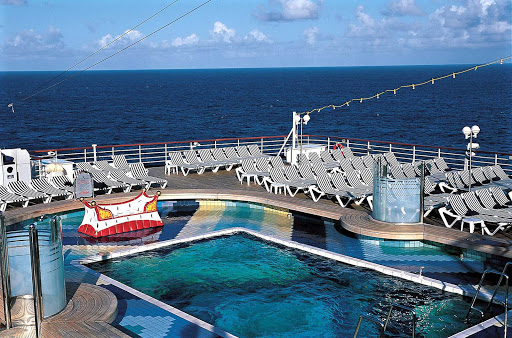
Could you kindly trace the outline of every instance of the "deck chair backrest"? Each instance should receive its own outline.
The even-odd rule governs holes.
[[[237,153],[234,147],[228,147],[223,149],[228,159],[236,160],[240,160],[241,158]]]
[[[424,193],[425,195],[429,195],[433,193],[435,190],[435,186],[430,180],[428,177],[425,177],[424,182]]]
[[[200,160],[203,162],[211,163],[216,161],[213,157],[211,150],[212,149],[206,148],[208,149],[199,149],[198,152]]]
[[[398,165],[390,165],[389,168],[394,179],[402,179],[406,178],[406,176],[403,172],[402,168]]]
[[[327,163],[331,163],[336,162],[333,157],[332,157],[330,152],[327,150],[320,152],[320,158],[321,158],[323,162]]]
[[[282,183],[286,184],[289,182],[285,179],[284,175],[283,168],[271,168],[269,173],[272,180],[277,183]]]
[[[338,148],[333,150],[332,151],[332,156],[335,160],[339,162],[340,161],[346,158],[343,153],[342,150],[343,149]]]
[[[311,165],[309,162],[302,162],[304,163],[300,163],[298,169],[301,176],[306,179],[314,179],[314,176]]]
[[[362,160],[366,168],[372,168],[373,170],[374,164],[374,159],[372,155],[369,154],[362,157]]]
[[[0,199],[4,200],[9,201],[17,199],[21,199],[21,196],[19,196],[13,193],[7,189],[8,188],[0,184]]]
[[[317,177],[317,183],[320,189],[325,192],[328,193],[334,189],[332,185],[332,182],[328,175],[321,175]]]
[[[494,171],[493,170],[492,166],[484,166],[486,167],[482,167],[483,172],[487,179],[487,180],[491,181],[497,178],[498,178]]]
[[[189,164],[200,164],[199,158],[197,156],[197,152],[196,154],[195,150],[188,150],[183,152],[184,155],[186,160]]]
[[[352,171],[354,172],[347,173],[347,179],[350,185],[355,188],[363,188],[367,187],[361,180],[360,178],[359,171]]]
[[[270,165],[269,164],[269,159],[267,158],[261,158],[261,157],[255,159],[256,167],[259,171],[266,172],[270,171],[269,170]]]
[[[469,186],[470,182],[472,184],[476,183],[472,176],[470,175],[469,170],[463,170],[457,172],[461,179],[463,183],[467,186]]]
[[[343,147],[345,148],[341,149],[345,158],[350,158],[355,157],[355,156],[352,151],[350,147]]]
[[[487,180],[483,172],[483,168],[481,167],[477,167],[479,168],[475,168],[472,170],[472,174],[475,181],[481,184],[487,181]]]
[[[400,165],[400,164],[395,155],[393,152],[388,152],[384,154],[384,156],[389,165],[397,166]]]
[[[421,169],[422,161],[417,161],[412,164],[413,165],[416,176],[421,176]],[[425,169],[425,175],[429,174],[428,173],[428,169],[426,167]]]
[[[500,165],[493,165],[492,168],[494,172],[497,176],[498,177],[502,180],[509,180],[510,178],[502,168]]]
[[[444,172],[449,170],[450,169],[445,160],[443,157],[439,157],[434,160],[434,161],[437,167]]]
[[[89,172],[98,171],[98,169],[93,168],[91,163],[87,162],[80,162],[75,164],[77,168],[77,169],[82,171]]]
[[[246,172],[252,172],[256,171],[255,163],[253,160],[249,159],[243,159],[241,163],[241,165],[242,169]]]
[[[361,171],[367,168],[365,166],[363,161],[361,157],[354,157],[350,159],[353,167],[357,170]]]
[[[362,173],[360,174],[363,181],[366,185],[373,186],[373,171],[370,169],[368,168],[360,172]]]
[[[312,169],[317,177],[320,176],[324,176],[328,175],[326,168],[324,167],[322,163],[317,163],[313,162],[312,164],[311,162]]]
[[[117,169],[113,167],[105,160],[101,160],[103,161],[98,161],[93,164],[99,169],[99,170],[109,172],[114,171]]]
[[[468,212],[469,211],[463,200],[462,196],[458,195],[454,195],[449,197],[449,203],[451,207],[456,214],[460,216],[465,216]]]
[[[341,173],[333,173],[331,176],[331,177],[334,187],[340,190],[346,190],[351,188],[346,181],[344,177]]]
[[[270,159],[270,163],[272,168],[283,168],[284,166],[284,164],[282,158],[279,156],[275,156]]]
[[[484,207],[489,209],[493,209],[499,206],[499,205],[492,196],[490,190],[488,189],[480,189],[476,191],[480,201],[484,206]]]
[[[406,163],[402,164],[402,169],[404,173],[407,178],[415,178],[416,176],[416,174],[413,165],[410,163]]]
[[[223,161],[228,159],[225,152],[224,152],[223,148],[215,148],[213,149],[212,150],[212,155],[214,156],[215,160],[219,161]]]
[[[297,168],[293,166],[289,166],[284,168],[284,173],[287,179],[291,181],[298,181],[302,180],[302,179],[299,174]]]
[[[130,167],[126,159],[125,155],[113,155],[112,157],[113,163],[116,168],[127,169],[131,168]]]
[[[305,154],[298,154],[297,159],[298,157],[298,162],[299,164],[304,163],[309,163],[309,160]]]
[[[42,178],[37,178],[39,179],[32,179],[31,182],[31,186],[37,190],[52,195],[62,195],[67,194],[67,192],[56,188],[52,186],[49,182]]]
[[[438,169],[434,161],[434,160],[428,160],[424,162],[426,167],[426,168],[430,174],[435,174],[442,173],[442,171]]]
[[[247,147],[251,155],[256,157],[261,156],[265,156],[260,149],[257,144],[251,144],[247,146]]]
[[[24,194],[28,192],[33,189],[31,189],[29,188],[24,181],[14,181],[8,183],[8,188],[12,191],[19,194]]]
[[[243,145],[236,147],[236,150],[240,158],[251,158],[253,157],[250,153],[247,146]]]
[[[67,176],[55,176],[51,178],[52,183],[56,186],[60,188],[67,187],[73,187],[73,182],[70,181]]]
[[[318,153],[314,152],[312,152],[308,154],[308,159],[309,157],[310,162],[315,163],[321,163],[323,162],[320,157]]]
[[[345,158],[339,162],[339,164],[343,171],[347,173],[355,170],[355,169],[352,165],[351,161],[349,159]]]
[[[147,170],[142,162],[136,162],[138,163],[134,163],[130,164],[131,170],[132,171],[134,176],[136,177],[140,177],[147,176],[148,172],[148,170]]]
[[[461,194],[462,197],[469,210],[471,210],[477,212],[481,212],[485,210],[478,199],[474,191],[470,192],[469,192]]]
[[[501,188],[497,187],[491,187],[490,190],[495,200],[502,206],[506,206],[510,204],[510,200],[507,197]]]
[[[185,164],[182,153],[179,151],[169,152],[169,157],[172,164],[177,165]]]

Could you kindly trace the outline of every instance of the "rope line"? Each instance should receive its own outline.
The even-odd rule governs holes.
[[[298,115],[310,114],[314,112],[319,112],[326,109],[330,108],[334,109],[339,108],[346,106],[348,107],[352,102],[358,101],[361,103],[367,100],[377,99],[384,94],[392,92],[396,95],[397,91],[404,88],[408,88],[412,87],[414,89],[419,86],[425,85],[429,83],[433,84],[437,81],[447,78],[451,77],[455,79],[457,75],[465,73],[471,71],[475,71],[479,68],[487,67],[487,66],[498,63],[503,64],[503,62],[507,60],[512,59],[512,56],[507,56],[490,62],[472,67],[461,71],[455,72],[442,76],[436,78],[432,78],[423,82],[414,84],[404,85],[398,87],[393,89],[388,89],[369,97],[353,98],[340,105],[335,105],[333,104],[303,112]]]
[[[213,0],[207,0],[198,6],[187,12],[170,22],[136,41],[112,54],[108,56],[86,68],[72,75],[41,90],[36,92],[29,96],[23,99],[16,102],[16,103],[25,101],[56,86],[73,78],[92,68],[105,61],[121,53],[151,36],[164,29],[185,17],[199,9],[207,4]],[[12,108],[13,103],[9,104]]]

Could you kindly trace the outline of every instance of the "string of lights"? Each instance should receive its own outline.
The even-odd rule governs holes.
[[[465,73],[471,71],[475,71],[480,68],[486,67],[497,63],[502,64],[506,61],[512,58],[512,56],[508,56],[483,64],[477,65],[467,69],[461,71],[455,72],[450,73],[446,75],[430,79],[423,82],[399,86],[399,87],[392,89],[388,89],[369,97],[354,98],[345,102],[345,103],[338,105],[333,104],[324,106],[320,108],[316,108],[309,111],[302,112],[298,115],[308,115],[314,112],[321,112],[321,111],[329,108],[334,109],[341,108],[345,106],[350,106],[350,103],[355,102],[363,103],[361,102],[374,99],[379,99],[383,95],[391,92],[396,95],[400,89],[409,88],[416,89],[416,87],[422,86],[430,83],[433,85],[437,81],[452,77],[454,80],[457,75]]]

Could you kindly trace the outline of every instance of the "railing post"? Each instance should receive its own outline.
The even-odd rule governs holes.
[[[214,140],[214,148],[217,148],[217,140]]]
[[[328,137],[327,142],[327,149],[330,149],[330,137]]]
[[[440,159],[441,155],[441,150],[442,149],[438,148],[438,156]]]
[[[139,157],[139,162],[142,162],[142,155],[141,146],[140,143],[138,147]]]
[[[367,155],[371,154],[370,153],[371,145],[369,140],[367,143]]]
[[[112,150],[112,157],[115,156],[115,148],[113,145]]]
[[[0,268],[1,278],[3,293],[3,300],[4,316],[6,325],[6,329],[10,329],[12,325],[11,321],[10,302],[10,297],[11,293],[10,288],[10,274],[8,253],[7,238],[7,233],[5,223],[5,218],[0,211]]]
[[[96,150],[97,144],[92,144],[93,152],[93,156],[94,162],[97,162],[97,154]]]
[[[416,160],[416,146],[413,146],[413,151],[412,162],[413,164]]]
[[[264,144],[264,140],[265,139],[261,138],[261,142],[259,143],[261,143],[261,147],[260,147],[262,152],[263,152]]]
[[[498,154],[495,154],[495,165],[499,164],[498,163]]]
[[[84,162],[87,162],[87,151],[88,150],[84,149]]]
[[[346,139],[346,143],[347,147],[350,147],[350,140],[348,139]]]
[[[240,139],[237,139],[237,145],[240,146]]]
[[[41,324],[43,317],[41,280],[40,261],[39,252],[38,233],[33,223],[29,228],[29,237],[30,247],[31,263],[32,277],[33,291],[34,305],[35,321],[36,337],[41,337]]]
[[[389,144],[389,152],[392,152],[392,144]]]
[[[164,164],[166,163],[167,155],[168,151],[167,153],[167,144],[164,144]]]

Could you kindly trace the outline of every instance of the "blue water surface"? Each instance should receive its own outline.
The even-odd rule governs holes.
[[[60,72],[0,72],[0,102],[2,121],[0,125],[0,148],[22,147],[31,150],[54,148],[89,146],[93,143],[101,145],[122,144],[287,134],[291,126],[291,113],[305,111],[331,104],[341,104],[353,98],[371,96],[383,90],[426,80],[470,67],[467,65],[444,65],[436,66],[240,69],[196,70],[94,71],[88,71],[30,99],[20,102],[42,84],[55,76]],[[361,103],[354,102],[348,107],[311,114],[311,121],[305,128],[304,133],[464,148],[466,142],[460,130],[466,125],[478,124],[482,129],[478,139],[482,150],[512,152],[512,101],[512,64],[490,66],[420,87],[401,90],[396,96],[391,93],[374,100]],[[12,114],[6,105],[14,101],[16,114]]]

